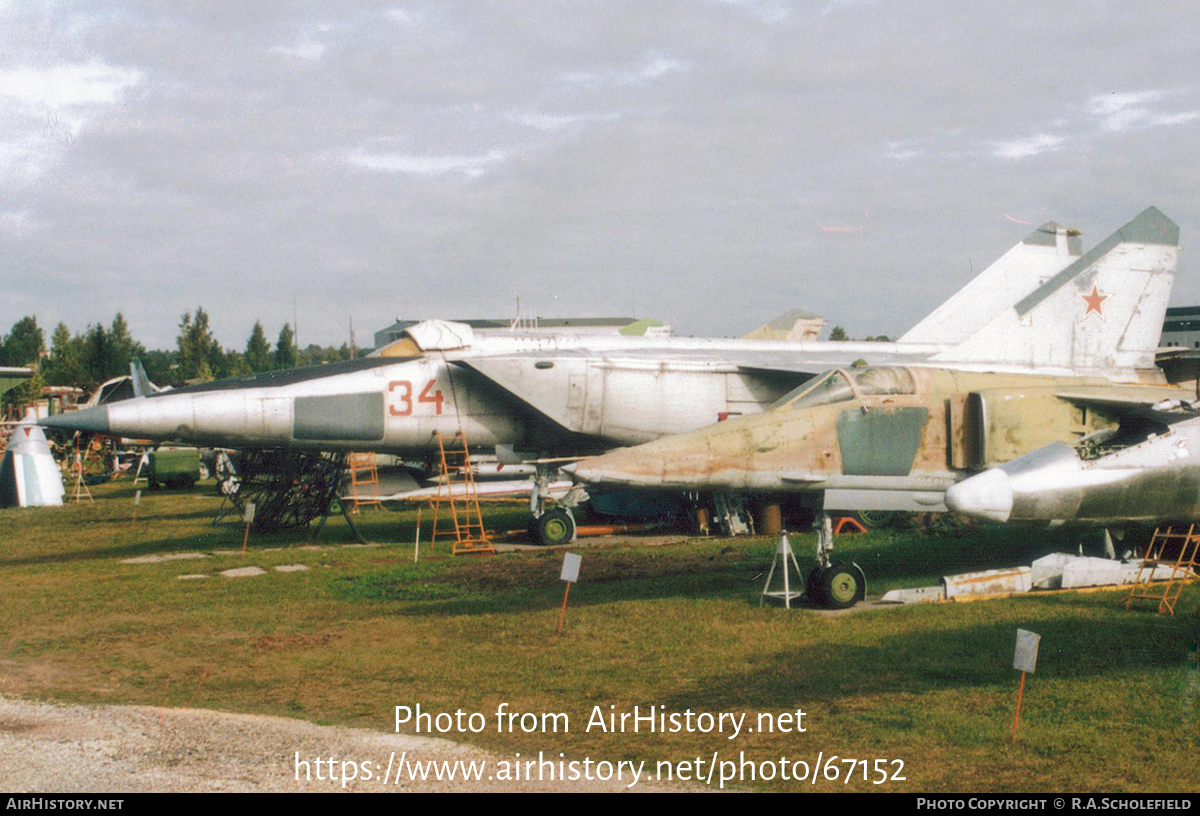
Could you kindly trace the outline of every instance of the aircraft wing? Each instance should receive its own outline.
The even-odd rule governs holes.
[[[1176,346],[1170,346],[1166,347],[1160,347],[1156,350],[1155,355],[1156,362],[1160,363],[1163,361],[1183,357],[1191,353],[1193,350],[1186,347]]]
[[[505,480],[478,483],[472,487],[475,495],[482,499],[511,498],[526,498],[534,491],[535,481],[531,479]],[[380,501],[395,501],[417,503],[428,502],[447,488],[443,485],[420,488],[378,497]],[[571,480],[556,480],[541,489],[541,494],[558,499],[564,497],[575,486]],[[449,489],[449,494],[461,498],[467,493],[465,483],[453,483]],[[352,496],[345,496],[344,499],[351,500]]]
[[[828,481],[829,475],[811,471],[790,471],[779,474],[782,482],[797,485],[817,485]]]
[[[1126,386],[1097,387],[1093,390],[1079,390],[1056,392],[1055,396],[1079,406],[1103,411],[1120,416],[1136,416],[1171,421],[1181,418],[1179,414],[1192,414],[1200,405],[1192,391],[1167,387]]]
[[[15,387],[25,380],[30,379],[33,375],[32,369],[23,367],[0,367],[0,395]]]
[[[613,349],[578,348],[530,351],[499,355],[484,355],[456,360],[459,365],[484,373],[496,367],[498,361],[517,360],[544,364],[538,368],[545,370],[560,363],[570,364],[581,361],[611,369],[643,367],[648,365],[709,370],[720,369],[750,373],[764,372],[811,377],[830,369],[866,364],[877,365],[919,364],[928,361],[939,348],[919,346],[901,347],[888,342],[802,343],[770,343],[738,342],[727,344],[699,340],[691,342]]]

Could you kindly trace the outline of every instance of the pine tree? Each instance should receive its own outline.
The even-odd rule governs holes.
[[[297,367],[298,362],[298,353],[294,343],[294,334],[290,324],[285,323],[281,330],[276,344],[275,355],[275,368],[280,370]]]
[[[110,347],[108,332],[102,324],[95,324],[90,326],[83,338],[80,360],[86,375],[89,387],[93,387],[109,379],[108,369],[111,363],[112,353]]]
[[[212,334],[207,313],[202,308],[197,307],[194,319],[190,312],[183,315],[180,325],[180,334],[177,339],[179,350],[177,361],[177,368],[179,379],[207,381],[223,373],[225,366],[224,353]]]
[[[109,345],[106,372],[108,377],[122,376],[129,373],[130,364],[133,359],[142,357],[146,351],[145,347],[131,337],[127,323],[122,313],[118,312],[115,316],[110,327],[108,337]]]
[[[269,371],[273,366],[270,342],[266,339],[264,330],[260,321],[256,321],[246,347],[244,360],[250,371],[254,373]]]
[[[0,345],[0,365],[13,366],[26,366],[37,363],[40,354],[44,349],[44,332],[38,327],[36,317],[27,316],[15,322],[10,333]]]
[[[43,368],[43,376],[47,384],[81,387],[90,381],[82,365],[82,357],[83,337],[73,336],[65,323],[59,322],[52,335],[52,346],[49,358]]]

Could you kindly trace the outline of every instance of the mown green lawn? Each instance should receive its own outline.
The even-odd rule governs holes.
[[[733,760],[902,759],[904,779],[877,786],[862,780],[862,765],[847,786],[841,764],[838,781],[758,781],[757,786],[786,790],[997,791],[1194,791],[1200,788],[1200,677],[1188,667],[1188,649],[1199,639],[1197,586],[1186,589],[1176,618],[1160,617],[1147,607],[1124,610],[1121,590],[865,611],[839,617],[758,605],[774,545],[772,540],[581,541],[582,580],[571,589],[566,635],[554,634],[562,599],[561,550],[454,559],[423,544],[420,564],[412,562],[415,512],[372,512],[357,517],[370,547],[355,547],[342,519],[331,520],[314,549],[310,530],[255,536],[241,556],[243,527],[235,520],[209,525],[219,500],[203,485],[196,494],[144,493],[135,524],[129,483],[95,488],[96,504],[0,512],[0,691],[38,699],[203,707],[281,715],[387,731],[393,728],[394,706],[421,706],[424,712],[481,712],[488,723],[484,733],[447,735],[498,751],[610,760]],[[943,574],[1023,563],[1049,551],[1076,551],[1077,535],[966,527],[937,537],[917,532],[883,532],[839,539],[839,548],[865,568],[873,594],[888,588],[933,584]],[[610,733],[585,727],[592,712],[630,712],[635,705],[661,712],[745,713],[752,728],[759,713],[804,712],[805,733]],[[1038,672],[1027,680],[1019,739],[1009,742],[1018,677],[1011,667],[1016,628],[1032,629],[1043,637]],[[502,703],[512,712],[568,714],[569,733],[498,733],[495,712]],[[206,558],[125,565],[122,558],[204,552]],[[230,580],[217,572],[250,564],[269,570],[265,575]],[[520,510],[502,510],[489,517],[500,529],[521,526]],[[813,537],[792,537],[803,564]],[[272,567],[303,563],[308,571],[280,573]]]

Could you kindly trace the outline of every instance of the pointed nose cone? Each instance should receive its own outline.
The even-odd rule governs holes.
[[[630,454],[629,452],[640,448],[615,450],[599,456],[584,459],[565,468],[573,480],[579,483],[602,485],[624,485],[658,487],[661,482],[661,475],[648,478],[645,472],[645,457]]]
[[[573,479],[575,478],[575,473],[578,463],[572,463],[560,467],[559,471],[564,474]]]
[[[617,475],[617,482],[621,483],[620,475],[611,473],[612,468],[608,460],[608,455],[588,458],[562,468],[575,483],[594,484],[613,483],[613,476]]]
[[[991,469],[951,486],[945,494],[945,502],[948,508],[955,512],[975,518],[1007,523],[1011,515],[1013,506],[1013,490],[1009,475],[1000,469]]]
[[[108,406],[98,406],[41,418],[37,424],[45,428],[52,428],[93,433],[110,433],[109,410]]]

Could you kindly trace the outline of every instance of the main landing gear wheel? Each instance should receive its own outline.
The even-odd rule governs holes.
[[[817,606],[824,606],[825,602],[822,595],[821,580],[821,575],[824,569],[817,563],[808,574],[806,578],[805,589],[806,595],[810,602]]]
[[[813,574],[817,575],[816,586],[818,594],[818,602],[825,607],[833,609],[847,609],[864,599],[866,582],[864,572],[854,563],[834,562],[830,567],[820,569]]]
[[[863,526],[869,529],[881,529],[892,526],[896,520],[898,513],[894,511],[880,510],[868,510],[866,511],[856,511],[856,515]]]
[[[576,527],[574,518],[568,509],[560,507],[555,507],[545,511],[537,520],[539,539],[544,546],[557,546],[569,543],[575,536]]]

